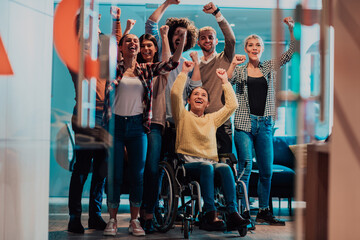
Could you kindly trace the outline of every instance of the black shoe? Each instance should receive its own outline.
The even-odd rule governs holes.
[[[281,226],[285,226],[285,222],[274,217],[269,208],[268,208],[264,210],[259,210],[259,211],[256,218],[256,222],[261,223],[267,223],[271,225]]]
[[[226,225],[224,221],[220,219],[217,218],[217,214],[216,211],[209,211],[211,212],[207,212],[201,219],[199,227],[200,229],[208,231],[223,231],[226,229]]]
[[[153,219],[146,219],[148,220],[143,220],[144,222],[143,228],[146,234],[150,234],[155,232],[154,223],[153,224]]]
[[[250,222],[249,227],[248,225],[248,230],[255,230],[256,228],[254,223],[252,219],[251,220],[250,212],[248,211],[244,211],[242,214],[241,212],[241,216],[245,219],[249,220]]]
[[[81,218],[79,217],[70,217],[70,219],[68,225],[68,230],[69,232],[83,234],[84,232],[84,228],[81,223]]]
[[[242,228],[243,228],[250,224],[250,220],[248,219],[244,219],[238,212],[234,212],[230,214],[229,213],[227,220],[227,231],[239,230],[237,229]]]
[[[138,221],[139,221],[142,228],[144,229],[145,223],[146,220],[144,218],[140,217],[138,217]]]
[[[101,216],[96,216],[94,217],[90,217],[88,220],[88,228],[90,229],[103,230],[105,229],[107,224],[106,223],[102,218]]]

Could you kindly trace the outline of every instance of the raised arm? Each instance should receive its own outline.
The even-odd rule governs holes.
[[[218,127],[222,125],[225,121],[227,121],[234,112],[238,106],[234,90],[228,80],[228,78],[226,70],[221,68],[216,69],[216,71],[218,77],[222,83],[222,87],[224,91],[225,101],[225,105],[219,110],[213,113],[210,113],[213,115],[214,119],[215,126]]]
[[[177,123],[182,113],[182,111],[186,111],[183,100],[183,93],[187,78],[188,73],[189,73],[194,66],[194,63],[191,61],[185,61],[183,64],[181,73],[178,75],[172,87],[171,92],[171,103],[172,115],[176,123]]]
[[[190,53],[190,56],[192,60],[194,63],[194,69],[192,75],[191,80],[195,81],[199,81],[201,80],[201,76],[200,71],[199,62],[198,53],[195,51],[194,51]]]
[[[159,60],[162,60],[162,42],[160,38],[159,28],[158,23],[161,19],[164,13],[169,6],[173,4],[179,4],[181,0],[166,0],[165,2],[156,9],[148,19],[145,24],[145,33],[152,34],[156,39],[158,44]]]
[[[293,21],[292,17],[287,17],[283,19],[283,21],[288,27],[290,35],[291,41],[294,41],[295,39],[293,31],[294,25],[294,19]]]
[[[118,44],[122,36],[122,31],[120,19],[121,14],[121,10],[120,8],[115,6],[111,6],[110,9],[110,13],[112,17],[113,22],[112,29],[112,36],[113,34],[116,38],[117,44]]]
[[[271,62],[272,67],[279,68],[291,60],[293,54],[295,50],[295,40],[293,32],[294,22],[294,21],[291,17],[287,17],[282,21],[288,26],[289,30],[291,39],[289,47],[285,52],[281,54],[280,59],[272,59]]]
[[[203,10],[205,13],[214,15],[224,36],[225,40],[225,43],[224,52],[229,62],[232,60],[235,53],[235,42],[236,42],[234,33],[230,25],[226,19],[225,19],[220,10],[214,3],[210,2],[203,7]]]
[[[233,77],[235,78],[238,76],[234,76],[234,71],[237,65],[241,64],[246,61],[246,57],[245,55],[235,54],[235,55],[227,71],[228,78],[229,78],[231,83],[233,84],[234,83],[236,79],[233,79]]]
[[[162,61],[168,61],[171,56],[171,52],[169,43],[168,36],[169,27],[168,25],[164,25],[160,28],[160,32],[162,44],[162,53],[161,51],[162,56],[161,57]]]
[[[123,34],[124,35],[129,34],[132,29],[134,26],[136,22],[136,20],[132,19],[128,19],[127,22],[126,28]]]
[[[179,61],[184,48],[187,35],[187,30],[183,28],[179,28],[178,32],[180,37],[180,41],[179,45],[173,55],[173,60],[174,62],[178,62]]]
[[[180,0],[167,0],[162,4],[150,15],[149,20],[154,21],[152,22],[158,23],[161,19],[166,10],[170,5],[175,4],[179,4],[180,2]]]

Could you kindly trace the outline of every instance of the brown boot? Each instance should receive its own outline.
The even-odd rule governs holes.
[[[224,221],[218,218],[217,219],[217,215],[216,211],[209,211],[211,212],[207,212],[202,218],[199,228],[208,231],[224,231],[226,228]]]
[[[245,219],[237,212],[235,212],[228,215],[227,224],[227,231],[231,231],[236,230],[239,228],[246,227],[249,223],[250,225],[250,221],[249,219]]]

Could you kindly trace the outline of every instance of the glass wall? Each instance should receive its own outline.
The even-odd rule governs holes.
[[[320,17],[321,12],[316,1],[313,1],[315,7],[305,15],[301,25],[295,9],[295,3],[292,7],[282,8],[277,13],[274,9],[275,5],[262,8],[258,6],[232,6],[225,0],[224,6],[220,5],[221,12],[231,25],[236,37],[236,44],[235,53],[245,55],[243,41],[247,35],[256,33],[263,38],[265,46],[262,61],[274,58],[277,54],[275,50],[277,43],[281,52],[288,48],[290,41],[288,29],[282,22],[283,17],[291,16],[297,21],[296,32],[297,41],[295,54],[292,60],[282,68],[278,74],[281,84],[279,89],[284,97],[280,97],[277,112],[277,118],[274,136],[289,136],[297,138],[300,134],[303,142],[307,143],[318,140],[324,140],[331,133],[332,119],[332,73],[333,59],[332,55],[333,33],[331,28],[326,36],[327,42],[325,49],[326,57],[321,59],[320,50]],[[71,122],[71,118],[75,102],[75,92],[73,83],[69,72],[59,58],[54,49],[53,65],[51,117],[50,197],[67,197],[71,173],[68,171],[70,162],[74,156],[66,124]],[[224,49],[224,37],[214,17],[202,11],[202,5],[182,4],[178,6],[170,6],[160,21],[159,26],[163,25],[168,17],[187,17],[195,22],[197,29],[209,25],[217,31],[218,44],[215,51],[220,52]],[[121,9],[121,26],[124,31],[127,19],[136,19],[136,25],[130,32],[140,37],[144,32],[145,23],[147,19],[160,4],[144,3],[124,4],[117,4]],[[111,3],[101,3],[98,10],[101,15],[100,26],[101,32],[107,35],[111,34],[112,28],[112,21],[110,13]],[[320,102],[321,94],[325,94],[324,120],[320,120]],[[198,45],[182,55],[189,60],[190,51],[197,51],[201,58],[202,52]],[[325,92],[321,92],[321,74],[325,74]],[[88,196],[90,181],[86,182],[83,196]],[[278,23],[281,35],[275,37],[275,27]],[[325,73],[321,71],[321,63],[325,60]]]
[[[52,115],[51,119],[52,123],[51,136],[52,141],[51,156],[50,181],[50,196],[67,196],[70,172],[66,170],[68,163],[68,159],[72,159],[71,145],[67,144],[68,134],[66,130],[65,124],[71,121],[71,117],[75,101],[75,91],[69,72],[59,58],[56,51],[54,49],[53,68],[52,91]],[[274,10],[270,8],[252,8],[232,7],[225,3],[225,7],[220,5],[222,13],[231,25],[235,34],[236,40],[236,53],[241,54],[245,54],[243,44],[243,39],[250,34],[256,33],[264,39],[265,46],[265,50],[262,56],[264,60],[272,58],[275,41],[272,33],[274,17]],[[224,37],[214,17],[209,14],[205,14],[202,10],[202,5],[188,5],[183,4],[176,6],[170,6],[160,21],[159,26],[163,25],[168,17],[187,17],[195,22],[196,27],[212,26],[217,31],[217,35],[219,42],[216,48],[217,52],[221,52],[224,47]],[[145,21],[160,4],[153,4],[145,3],[143,4],[117,4],[121,9],[121,21],[122,29],[125,29],[127,19],[136,19],[136,24],[131,32],[139,36],[144,33]],[[281,109],[275,135],[296,135],[295,126],[287,123],[293,123],[295,115],[289,110]],[[111,34],[112,22],[110,12],[111,4],[99,4],[99,13],[101,14],[100,27],[103,34]],[[282,18],[288,16],[294,16],[294,9],[283,9],[277,21],[283,29],[284,34],[281,36],[280,43],[284,50],[287,48],[290,39],[288,31],[282,23]],[[287,82],[291,82],[291,62],[284,67],[281,71],[282,79],[287,79]],[[198,51],[200,56],[202,55],[201,49],[197,45],[193,48],[182,55],[189,60],[190,51]],[[283,88],[289,87],[289,83],[284,82]],[[87,195],[88,187],[86,185],[85,196]]]

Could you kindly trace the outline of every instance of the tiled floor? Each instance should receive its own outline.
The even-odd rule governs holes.
[[[181,231],[181,225],[176,225],[174,229],[172,229],[166,233],[158,233],[150,234],[144,237],[135,237],[128,234],[129,210],[128,200],[126,200],[127,194],[122,197],[118,218],[118,233],[116,237],[106,237],[102,235],[102,231],[98,231],[90,229],[85,229],[85,234],[75,234],[67,232],[68,213],[67,204],[67,199],[52,198],[50,201],[49,228],[49,240],[58,239],[183,239],[183,234]],[[281,202],[282,209],[279,212],[278,201],[274,201],[274,215],[281,215],[280,218],[286,220],[286,226],[278,226],[256,225],[256,230],[248,233],[244,238],[240,238],[239,233],[234,231],[225,233],[221,232],[209,232],[201,230],[195,226],[193,231],[190,235],[190,239],[268,239],[285,240],[294,239],[294,222],[292,218],[288,216],[287,204],[286,200]],[[82,217],[82,222],[85,228],[87,228],[87,213],[85,212]],[[102,216],[106,222],[109,218],[109,216],[106,212],[106,206],[104,205]],[[84,198],[83,205],[84,212],[88,207],[86,203],[88,200]],[[256,212],[254,210],[252,217],[255,217]],[[256,202],[251,206],[256,207]]]

